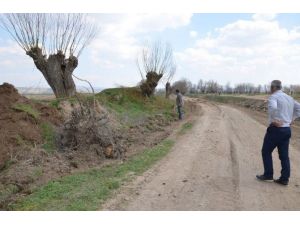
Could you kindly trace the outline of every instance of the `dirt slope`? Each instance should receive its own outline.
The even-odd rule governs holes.
[[[203,111],[195,123],[192,131],[179,138],[171,153],[152,169],[132,183],[121,189],[115,198],[106,203],[102,209],[107,210],[300,210],[300,151],[291,145],[290,153],[292,172],[291,182],[288,187],[279,186],[274,183],[259,182],[255,179],[255,175],[262,172],[262,162],[260,153],[262,142],[266,127],[252,118],[244,112],[229,106],[213,104],[205,101],[199,102]],[[279,176],[280,164],[276,150],[273,155],[275,172],[275,177]]]
[[[45,122],[57,125],[63,120],[56,109],[37,103],[31,101],[25,97],[19,94],[16,88],[10,84],[4,82],[0,87],[0,171],[6,161],[15,157],[24,150],[25,143],[28,145],[34,145],[42,143],[42,138],[40,125]],[[27,112],[26,110],[31,110]]]
[[[29,195],[39,187],[51,181],[70,174],[88,170],[92,168],[100,168],[108,164],[118,164],[128,157],[156,144],[169,135],[176,126],[172,102],[158,96],[147,100],[134,88],[120,88],[108,89],[96,95],[100,105],[96,104],[96,111],[90,118],[89,96],[82,96],[83,115],[77,99],[56,100],[50,101],[32,100],[20,95],[15,87],[5,82],[0,87],[0,210],[12,210],[11,205],[25,196]],[[112,160],[112,158],[120,158],[120,160]],[[118,155],[114,153],[123,153]]]

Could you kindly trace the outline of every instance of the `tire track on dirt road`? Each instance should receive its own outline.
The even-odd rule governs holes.
[[[300,153],[291,148],[292,168],[292,179],[289,187],[282,187],[273,183],[267,183],[255,181],[255,175],[262,172],[262,163],[260,151],[263,138],[266,128],[243,112],[225,105],[220,105],[204,101],[198,103],[201,107],[201,112],[195,122],[191,131],[177,138],[176,143],[169,154],[151,169],[131,183],[120,189],[114,198],[103,204],[103,210],[271,210],[300,209],[300,188],[296,186],[300,181],[300,167],[299,163]],[[279,165],[279,160],[274,157],[274,166],[278,177]]]
[[[299,175],[300,169],[299,164],[300,154],[291,146],[290,151],[292,166],[292,173],[291,182],[288,187],[283,187],[273,183],[259,182],[254,178],[257,173],[262,173],[263,169],[261,155],[261,148],[266,127],[239,110],[225,105],[220,106],[227,116],[226,120],[228,124],[230,132],[230,137],[236,147],[237,151],[236,150],[239,166],[239,171],[240,177],[239,182],[239,186],[241,205],[241,210],[300,210],[300,189],[297,188],[299,181]],[[277,155],[277,150],[274,150],[273,156],[274,164],[275,178],[279,177],[280,169],[280,162]]]

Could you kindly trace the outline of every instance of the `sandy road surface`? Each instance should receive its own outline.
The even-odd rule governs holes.
[[[198,103],[201,107],[202,113],[197,118],[192,130],[178,139],[171,152],[153,168],[130,184],[121,189],[112,200],[108,201],[102,209],[107,210],[300,210],[300,150],[291,146],[291,154],[292,178],[288,187],[278,185],[272,182],[260,182],[255,179],[255,175],[262,172],[262,164],[260,152],[262,141],[266,128],[243,112],[229,106],[215,104],[203,101]],[[275,177],[279,176],[280,166],[277,152],[273,152]]]

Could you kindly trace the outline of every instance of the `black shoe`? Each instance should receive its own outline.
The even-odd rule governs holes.
[[[276,183],[282,185],[288,185],[289,181],[287,180],[278,179],[273,181]]]
[[[273,177],[267,177],[264,175],[256,175],[256,178],[261,181],[272,181],[273,179]]]

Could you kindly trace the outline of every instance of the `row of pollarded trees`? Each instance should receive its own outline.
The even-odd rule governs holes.
[[[290,93],[291,95],[296,94],[300,94],[300,85],[291,85],[289,86],[284,86],[283,89],[286,93]]]
[[[222,85],[218,83],[219,82],[213,80],[205,81],[201,79],[199,80],[197,84],[194,84],[190,81],[186,79],[181,79],[181,80],[174,82],[172,86],[171,87],[172,90],[178,89],[184,94],[188,93],[189,94],[198,94],[215,93],[238,94],[256,94],[265,93],[265,94],[269,93],[270,89],[270,85],[255,85],[251,83],[242,83],[231,86],[229,82],[225,85]],[[300,93],[300,85],[292,85],[290,86],[284,86],[284,91],[290,94],[295,94]]]
[[[232,87],[229,85],[228,84],[223,87],[223,92],[231,94],[231,93],[236,94],[268,94],[270,91],[270,86],[269,84],[261,85],[256,85],[249,83],[240,83],[242,84],[238,84],[233,87]],[[300,85],[288,85],[290,86],[285,85],[284,87],[283,85],[283,91],[289,94],[300,94]]]
[[[175,89],[176,91],[177,89],[183,94],[187,94],[214,93],[218,93],[223,91],[223,86],[219,85],[216,81],[211,80],[209,81],[205,81],[201,80],[197,83],[199,84],[194,84],[190,81],[187,79],[181,79],[177,81],[176,81],[171,85],[170,86],[170,93],[175,93]]]
[[[36,14],[4,14],[0,16],[0,24],[11,36],[16,42],[32,59],[37,69],[41,72],[57,98],[74,96],[76,93],[76,87],[73,78],[73,73],[78,65],[78,58],[83,50],[95,37],[99,27],[94,23],[84,14]],[[156,87],[161,80],[165,83],[166,87],[170,86],[170,81],[176,70],[176,66],[171,46],[160,42],[156,42],[151,45],[147,45],[142,49],[140,54],[137,59],[137,63],[139,71],[142,77],[142,81],[140,87],[145,96],[152,96]]]
[[[222,92],[223,88],[218,82],[211,80],[207,81],[199,80],[198,84],[194,84],[190,81],[186,79],[182,79],[173,83],[172,88],[172,90],[174,90],[178,89],[181,93],[185,94],[188,93],[192,94],[207,93],[215,93]]]

